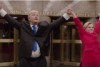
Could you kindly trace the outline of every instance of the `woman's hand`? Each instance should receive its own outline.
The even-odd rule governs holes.
[[[100,17],[100,13],[98,13],[99,18]]]
[[[99,21],[100,19],[100,13],[98,13]]]
[[[74,18],[78,17],[77,16],[74,11],[70,8],[68,10],[67,8],[67,13],[68,15],[73,17]]]

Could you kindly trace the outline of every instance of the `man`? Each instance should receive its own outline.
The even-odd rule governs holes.
[[[9,15],[7,13],[2,7],[1,3],[0,6],[0,13],[3,18],[4,16],[4,19],[8,21],[10,25],[11,24],[14,27],[19,30],[20,35],[20,39],[19,52],[19,62],[18,67],[47,67],[47,65],[46,61],[45,56],[48,51],[49,45],[47,45],[48,41],[48,36],[52,29],[53,29],[58,26],[62,24],[67,21],[69,17],[68,17],[66,13],[61,17],[57,20],[53,22],[50,24],[49,25],[46,21],[40,22],[39,21],[39,12],[35,10],[30,11],[28,17],[28,21],[25,21],[21,22],[21,23],[15,20]]]

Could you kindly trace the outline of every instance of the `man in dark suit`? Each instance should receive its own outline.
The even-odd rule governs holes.
[[[39,21],[39,12],[35,10],[30,11],[28,17],[28,21],[18,22],[18,21],[13,19],[10,15],[8,15],[6,11],[0,6],[0,13],[2,17],[4,17],[5,20],[9,22],[9,24],[10,24],[14,27],[19,30],[20,37],[19,52],[19,62],[18,67],[47,67],[47,65],[46,61],[45,56],[48,51],[47,51],[49,47],[48,43],[47,45],[48,41],[48,36],[52,29],[53,29],[58,26],[62,24],[67,21],[69,17],[68,17],[66,13],[61,17],[57,20],[53,22],[50,24],[49,25],[46,21],[40,22]]]

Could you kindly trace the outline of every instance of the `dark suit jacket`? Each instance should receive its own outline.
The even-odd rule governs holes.
[[[33,36],[32,30],[30,26],[29,22],[23,21],[25,22],[19,22],[12,18],[10,15],[6,14],[7,15],[3,18],[6,20],[14,27],[19,30],[20,38],[19,53],[19,58],[24,58],[22,57],[27,58],[29,58],[31,56],[32,52],[32,47],[34,39],[34,34]],[[44,22],[40,22],[39,26],[38,24],[39,27],[37,32],[35,38],[39,45],[41,54],[44,56],[47,55],[44,53],[48,52],[45,50],[48,49],[49,45],[47,45],[48,40],[48,36],[52,29],[60,25],[65,22],[67,21],[62,17],[59,18],[59,19],[55,21],[48,25],[48,23],[46,26]],[[44,24],[41,24],[42,23]]]

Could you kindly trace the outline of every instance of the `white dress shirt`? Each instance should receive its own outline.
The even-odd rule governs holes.
[[[35,57],[33,58],[38,57],[41,55],[40,50],[38,43],[37,44],[37,50],[36,51],[32,51],[32,53],[31,57]],[[36,30],[37,31],[38,30],[38,26],[36,25],[35,24]],[[33,27],[32,26],[34,25],[30,25],[33,30]]]

